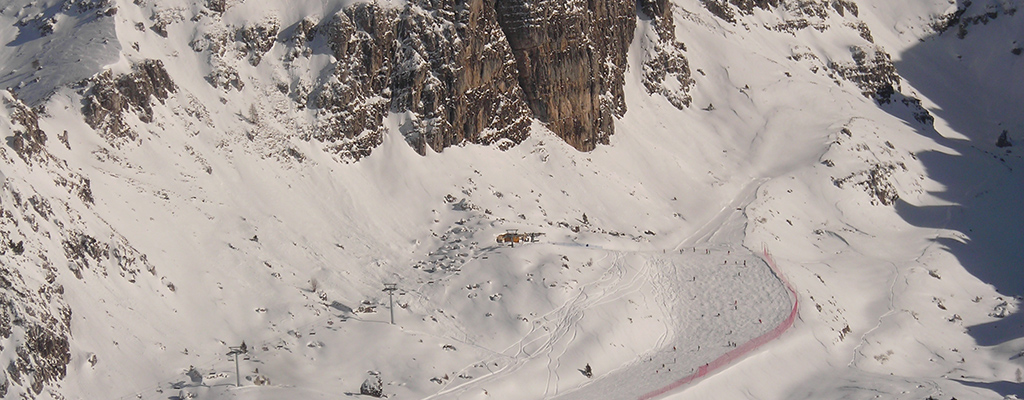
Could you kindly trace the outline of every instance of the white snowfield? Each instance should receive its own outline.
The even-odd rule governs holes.
[[[22,224],[9,237],[25,241],[26,254],[47,254],[72,310],[71,363],[61,384],[45,388],[36,398],[97,399],[360,399],[360,384],[376,374],[391,399],[1010,399],[1024,396],[1024,245],[1024,160],[1024,57],[1013,53],[1024,44],[1024,11],[1019,0],[974,0],[964,18],[994,13],[999,17],[939,33],[933,23],[968,2],[940,0],[856,0],[858,13],[811,18],[812,26],[791,32],[777,29],[793,12],[756,10],[731,24],[711,14],[699,0],[673,0],[677,39],[684,43],[694,80],[692,107],[681,110],[645,90],[640,80],[654,30],[649,21],[639,20],[626,78],[627,114],[616,122],[611,144],[580,154],[535,121],[530,139],[508,150],[466,144],[420,157],[398,132],[410,116],[392,112],[383,144],[357,163],[343,163],[300,134],[315,116],[274,87],[301,63],[284,66],[285,47],[278,41],[257,68],[225,51],[245,84],[241,90],[221,90],[208,84],[209,57],[188,47],[195,38],[273,16],[286,28],[306,16],[329,17],[351,1],[238,1],[221,17],[197,16],[200,1],[113,1],[115,16],[96,20],[94,12],[56,21],[49,36],[23,34],[16,21],[43,21],[61,2],[19,0],[0,7],[0,83],[28,104],[41,103],[40,128],[48,134],[46,149],[60,162],[30,166],[4,145],[0,165],[6,200],[14,191],[50,198],[56,217]],[[119,73],[146,59],[162,59],[179,91],[154,109],[153,123],[127,118],[140,138],[114,146],[82,121],[82,96],[68,85],[109,68]],[[57,218],[85,228],[103,242],[130,243],[156,270],[126,277],[100,263],[74,276],[61,246]],[[900,94],[884,105],[864,96],[855,84],[836,75],[830,63],[854,63],[851,46],[884,48],[902,76]],[[53,182],[54,171],[81,173],[90,180],[94,204],[85,205]],[[543,234],[535,244],[499,245],[494,239],[508,229]],[[16,330],[0,351],[0,366],[9,365],[25,332]],[[311,77],[331,62],[331,55],[316,53],[300,61]],[[47,280],[39,265],[27,262],[19,269],[30,283]],[[911,96],[918,98],[935,123],[916,121]],[[170,19],[166,38],[147,28],[157,16]],[[249,351],[236,365],[227,352],[244,341]],[[1017,147],[997,148],[996,139],[1004,129]],[[884,204],[874,188],[899,194],[893,204]],[[397,283],[392,311],[383,284]],[[28,392],[26,386],[10,385],[9,399]],[[765,263],[763,249],[770,249],[778,274]],[[0,137],[21,128],[0,122]],[[856,28],[859,21],[870,28],[871,42]],[[11,120],[11,107],[4,106],[1,121]]]

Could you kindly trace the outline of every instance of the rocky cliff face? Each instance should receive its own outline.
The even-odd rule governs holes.
[[[484,0],[458,1],[420,1],[425,12],[420,12],[414,7],[407,7],[402,13],[398,27],[399,59],[392,83],[392,109],[407,110],[422,116],[420,136],[406,137],[414,147],[428,146],[436,151],[464,141],[487,144],[503,139],[508,144],[518,143],[527,136],[529,123],[528,112],[522,91],[516,83],[516,70],[508,43],[500,39],[502,35],[493,6]]]
[[[6,397],[13,386],[28,389],[22,392],[39,394],[46,384],[64,379],[70,356],[68,349],[71,311],[62,299],[63,287],[55,282],[57,270],[37,243],[46,235],[45,227],[40,234],[40,225],[46,225],[53,214],[53,207],[46,197],[11,186],[4,178],[0,183],[0,348],[14,350],[5,359],[6,365],[0,365],[6,373],[0,371],[0,397]],[[10,146],[25,163],[47,163],[50,159],[44,148],[46,137],[38,127],[38,115],[7,92],[3,91],[3,111],[20,129],[16,130]],[[12,164],[13,160],[5,148],[0,148],[0,159]],[[22,266],[37,265],[33,269]]]
[[[519,73],[518,77],[534,116],[548,124],[549,128],[577,149],[590,150],[600,143],[607,143],[608,137],[613,131],[612,118],[623,114],[626,109],[622,94],[626,52],[635,30],[636,3],[628,0],[568,1],[545,1],[503,0],[496,3],[499,22],[514,53]]]
[[[510,146],[519,142],[528,135],[529,115],[535,116],[574,147],[587,151],[604,142],[613,131],[612,118],[626,112],[622,91],[626,52],[635,29],[636,3],[629,1],[568,2],[543,2],[538,4],[522,1],[464,0],[459,1],[423,0],[410,3],[399,11],[361,3],[346,9],[320,28],[309,23],[299,27],[311,41],[323,34],[339,62],[334,68],[335,81],[314,90],[312,104],[320,109],[325,121],[313,138],[354,150],[345,141],[364,141],[354,147],[360,154],[380,142],[379,124],[386,111],[411,112],[415,117],[405,135],[407,142],[422,153],[429,147],[435,151],[464,142]]]
[[[44,131],[41,130],[38,125],[38,113],[21,102],[12,96],[10,99],[5,99],[5,105],[9,108],[11,121],[17,128],[9,141],[10,146],[25,162],[30,162],[39,158],[43,154],[45,154],[44,148],[47,137]]]
[[[675,43],[669,1],[636,1],[624,0],[530,2],[517,0],[416,0],[397,8],[382,7],[374,3],[357,3],[324,20],[307,19],[279,30],[275,21],[239,28],[232,34],[209,35],[193,43],[195,51],[210,51],[215,67],[208,81],[225,90],[237,90],[244,86],[231,59],[246,59],[255,67],[274,42],[266,40],[280,32],[278,45],[288,46],[284,64],[294,66],[290,82],[278,86],[292,97],[299,108],[313,109],[318,121],[304,138],[324,143],[324,148],[344,159],[358,160],[382,142],[382,121],[387,112],[407,112],[411,119],[401,132],[409,144],[422,154],[429,148],[435,151],[463,143],[496,144],[503,148],[516,144],[528,135],[530,117],[536,117],[575,148],[586,151],[606,142],[613,131],[612,120],[627,111],[623,95],[626,54],[635,30],[638,7],[656,18],[666,43]],[[653,69],[651,92],[671,93],[653,88],[670,76],[679,76],[683,93],[688,87],[688,68],[680,52],[662,51],[649,62]],[[325,74],[311,78],[303,67],[325,42],[334,59]],[[684,95],[670,95],[680,107],[688,103]],[[209,11],[213,19],[224,8],[217,2]]]
[[[176,88],[160,60],[149,60],[135,66],[134,71],[129,74],[115,76],[108,71],[92,79],[90,89],[86,96],[83,114],[87,123],[106,137],[113,145],[118,146],[123,142],[136,140],[138,136],[125,121],[125,113],[131,111],[142,122],[151,122],[153,117],[152,98],[163,102]]]
[[[360,4],[350,8],[319,25],[301,24],[296,34],[301,47],[311,46],[318,37],[325,38],[337,63],[330,67],[332,79],[309,92],[301,84],[293,95],[301,102],[315,108],[318,116],[318,124],[313,129],[312,138],[325,144],[329,151],[357,160],[366,155],[381,142],[384,131],[382,121],[390,106],[386,96],[381,96],[389,86],[395,49],[395,23],[397,12],[391,9],[384,9],[374,4]]]
[[[638,5],[643,15],[652,20],[655,28],[655,37],[650,38],[653,46],[645,55],[643,67],[643,84],[649,93],[662,95],[677,108],[682,109],[689,106],[691,102],[689,91],[694,82],[692,78],[688,62],[684,54],[686,49],[684,44],[676,41],[674,21],[672,15],[672,3],[667,0],[639,0]]]
[[[985,25],[992,21],[997,19],[1000,15],[1007,16],[1014,16],[1018,10],[1017,6],[1012,3],[1004,3],[997,7],[990,5],[976,5],[973,1],[967,0],[957,4],[956,10],[936,18],[932,21],[931,28],[940,34],[955,27],[957,30],[957,37],[962,40],[967,36],[972,26]],[[1021,55],[1020,47],[1014,47],[1014,55]]]
[[[358,4],[338,14],[321,29],[308,24],[302,27],[310,41],[321,35],[326,38],[338,63],[333,68],[336,81],[319,88],[312,96],[325,122],[313,137],[318,140],[336,143],[364,138],[355,148],[373,147],[380,142],[382,119],[387,111],[410,112],[415,116],[411,127],[402,132],[409,143],[422,154],[429,147],[435,151],[464,142],[487,144],[501,141],[507,145],[518,143],[528,134],[529,118],[522,91],[515,80],[515,67],[508,44],[501,39],[494,8],[483,0],[466,1],[423,1],[410,4],[400,10],[382,8],[373,4]]]

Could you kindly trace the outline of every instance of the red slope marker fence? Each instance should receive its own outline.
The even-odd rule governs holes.
[[[727,365],[769,342],[776,339],[792,326],[795,321],[798,311],[798,297],[794,289],[781,273],[777,267],[767,247],[763,246],[763,258],[776,276],[783,284],[792,296],[792,308],[787,318],[770,331],[763,334],[731,350],[709,363],[699,367],[694,373],[678,380],[662,388],[648,393],[640,397],[639,400],[646,400],[656,398],[687,384],[706,376],[710,373]]]

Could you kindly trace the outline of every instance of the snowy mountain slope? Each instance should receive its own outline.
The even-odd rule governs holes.
[[[999,125],[1014,126],[1018,113],[989,114],[962,112],[970,107],[993,109],[1018,104],[1020,61],[1006,47],[1008,32],[1020,32],[1011,3],[960,5],[970,17],[994,13],[1004,18],[1002,24],[967,23],[969,33],[963,41],[950,31],[933,37],[907,26],[909,18],[888,4],[861,5],[861,17],[870,24],[876,40],[892,51],[903,80],[903,93],[916,93],[936,118],[934,130],[902,107],[881,107],[906,123],[887,123],[893,118],[865,109],[834,135],[835,142],[816,165],[792,173],[790,183],[780,179],[765,185],[757,203],[747,210],[753,222],[762,221],[777,227],[753,225],[746,240],[767,241],[783,265],[801,260],[806,272],[789,274],[797,287],[808,292],[801,314],[807,324],[766,354],[726,371],[685,393],[679,398],[710,396],[788,398],[865,398],[879,394],[887,398],[981,398],[988,389],[1002,395],[1019,395],[1019,321],[1001,318],[1018,303],[1019,258],[1013,239],[1018,213],[998,205],[1015,197],[1019,186],[1019,158],[995,145]],[[865,200],[836,193],[836,186],[850,179],[864,181],[864,187],[878,194],[886,193],[884,180],[889,180],[898,195],[894,211],[863,206]],[[921,54],[948,56],[956,50],[992,58],[973,67],[990,69],[988,74],[973,74],[952,63],[920,62]],[[980,95],[975,80],[1008,84]],[[807,343],[820,342],[831,356],[810,356]],[[814,210],[792,206],[813,203],[833,205]],[[883,36],[879,23],[899,28]],[[964,93],[979,93],[970,103],[961,100]],[[788,367],[779,373],[765,373],[780,364]],[[970,254],[985,254],[985,260],[971,259]],[[974,33],[976,42],[965,42]],[[873,166],[863,173],[855,170]]]
[[[1012,200],[1019,194],[1019,156],[994,146],[1000,128],[1019,141],[1020,58],[1012,51],[1020,25],[1013,1],[950,5],[946,2],[732,2],[719,8],[696,0],[672,2],[676,40],[682,42],[693,83],[650,92],[647,63],[666,47],[659,23],[641,14],[625,60],[623,100],[628,107],[606,145],[580,153],[535,119],[526,138],[484,146],[467,139],[438,153],[408,140],[425,122],[419,111],[394,110],[342,141],[317,136],[315,127],[336,116],[304,104],[295,91],[342,82],[330,35],[296,42],[305,17],[317,24],[359,5],[353,2],[97,2],[94,10],[118,9],[109,15],[64,10],[52,34],[7,45],[6,79],[30,82],[5,97],[3,210],[4,302],[12,333],[4,332],[5,394],[48,398],[251,398],[326,398],[355,393],[370,371],[383,377],[385,394],[406,398],[584,398],[597,391],[611,398],[639,397],[686,374],[786,318],[790,303],[782,287],[748,250],[768,245],[800,295],[800,320],[782,339],[676,394],[680,398],[945,398],[992,398],[1019,393],[1019,283],[1019,215]],[[26,70],[36,49],[90,37],[70,29],[76,23],[86,28],[114,23],[101,39],[53,55],[93,57],[113,71],[79,86],[62,86],[100,72],[93,64]],[[5,39],[17,22],[58,12],[50,3],[5,9]],[[507,229],[544,233],[540,242],[503,248],[492,241]],[[234,389],[234,367],[226,351],[244,340],[251,350],[242,367],[244,388]],[[384,282],[399,283],[395,326],[389,325]],[[373,94],[344,103],[372,114],[386,99]],[[406,2],[378,2],[382,16],[406,6]],[[593,381],[578,371],[588,362],[595,368]],[[21,102],[44,105],[31,113]],[[693,106],[677,108],[684,94]]]
[[[33,106],[38,106],[58,87],[75,83],[92,76],[118,60],[122,50],[113,19],[109,17],[118,11],[110,2],[86,0],[78,1],[55,1],[21,1],[6,2],[1,13],[4,45],[0,50],[0,55],[5,61],[0,72],[0,88],[16,88],[20,99]]]

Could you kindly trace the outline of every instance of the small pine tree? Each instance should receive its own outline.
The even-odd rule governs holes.
[[[255,105],[256,104],[251,104],[248,113],[248,121],[253,124],[259,124],[260,119],[259,116],[259,111]]]
[[[592,376],[592,369],[588,362],[583,370],[583,375],[587,377],[587,378],[591,378]]]

